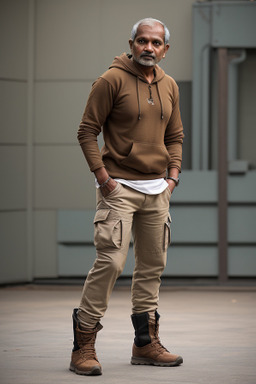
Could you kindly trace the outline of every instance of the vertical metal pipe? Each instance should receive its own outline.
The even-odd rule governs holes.
[[[238,108],[238,65],[243,62],[246,58],[246,50],[242,49],[229,52],[228,86],[228,147],[228,161],[238,160],[238,112],[237,114]]]
[[[228,52],[226,48],[219,48],[218,51],[218,232],[219,236],[218,241],[219,265],[219,282],[225,282],[228,277],[227,265],[228,251],[227,226],[228,203],[227,200],[227,174],[228,170],[227,149],[227,135],[228,123],[227,119],[228,111]]]
[[[202,116],[201,119],[201,161],[201,170],[209,170],[209,110],[210,104],[209,106],[210,100],[210,46],[208,45],[203,48],[202,54],[202,77],[201,84],[202,88],[201,111]]]
[[[35,17],[35,4],[34,0],[29,0],[28,7],[28,11],[29,15],[28,20],[28,64],[27,87],[27,157],[27,225],[27,277],[28,281],[32,281],[34,276],[33,247],[33,134],[34,112],[34,47],[35,27],[34,23]]]
[[[202,170],[202,157],[207,157],[208,155],[202,154],[203,141],[207,140],[207,136],[205,136],[204,125],[205,121],[207,122],[206,129],[208,125],[208,106],[207,102],[205,103],[204,97],[208,98],[208,92],[207,88],[209,79],[209,49],[211,41],[211,4],[205,4],[207,3],[199,4],[195,3],[193,6],[193,71],[192,94],[192,138],[191,154],[192,170]]]

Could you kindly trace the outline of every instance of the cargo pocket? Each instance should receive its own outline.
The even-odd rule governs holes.
[[[94,242],[96,249],[100,249],[112,247],[113,248],[120,248],[122,244],[122,222],[120,218],[121,217],[117,217],[116,213],[108,209],[101,209],[96,212],[94,220]]]
[[[164,251],[166,251],[171,242],[171,222],[172,222],[170,214],[169,214],[167,218],[167,220],[164,225]]]

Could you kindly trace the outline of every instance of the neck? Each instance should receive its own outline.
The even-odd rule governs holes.
[[[134,60],[132,59],[135,66],[142,72],[149,83],[151,83],[153,80],[155,76],[155,74],[154,70],[155,66],[144,66],[140,64]]]

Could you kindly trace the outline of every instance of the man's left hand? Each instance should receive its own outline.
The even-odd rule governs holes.
[[[166,180],[168,184],[168,187],[171,193],[173,193],[174,187],[175,189],[176,183],[172,180],[168,179]]]

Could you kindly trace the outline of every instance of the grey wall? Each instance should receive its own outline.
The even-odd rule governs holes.
[[[171,48],[163,65],[164,69],[178,81],[186,83],[190,90],[192,49],[191,42],[191,17],[193,0],[161,0],[157,2],[150,0],[93,0],[0,0],[0,41],[1,47],[0,70],[1,97],[0,164],[1,189],[0,194],[0,231],[1,255],[0,282],[28,281],[40,277],[54,277],[59,275],[57,244],[57,217],[60,210],[94,209],[95,201],[93,177],[89,171],[76,140],[76,133],[93,80],[106,70],[116,55],[128,50],[128,40],[132,25],[140,18],[151,16],[161,19],[171,28]],[[189,109],[187,102],[184,108]]]
[[[181,185],[172,198],[171,204],[173,245],[168,252],[168,265],[165,273],[169,276],[218,276],[217,172],[213,170],[190,171],[192,154],[191,109],[192,57],[192,6],[195,0],[107,0],[0,0],[0,44],[1,48],[0,67],[0,184],[0,283],[26,281],[31,281],[36,278],[85,275],[94,259],[94,250],[92,244],[92,217],[95,204],[94,177],[89,171],[76,139],[77,130],[92,83],[111,63],[114,57],[128,50],[128,40],[132,25],[140,18],[151,16],[162,20],[169,26],[171,33],[171,47],[162,65],[163,69],[176,79],[180,87],[182,116],[185,130],[184,159]],[[229,202],[232,206],[229,212],[229,276],[256,276],[256,223],[255,198],[256,194],[255,175],[250,172],[239,177],[229,177]],[[247,146],[251,148],[250,135],[255,129],[248,125],[241,146],[241,156],[245,155]],[[244,65],[241,75],[243,85],[242,92],[246,95],[246,82],[250,81],[247,69],[253,67],[254,55],[250,62]],[[239,128],[241,133],[245,124],[246,102],[244,102],[243,112],[239,117]],[[130,253],[125,272],[128,276],[132,270],[132,251]],[[206,14],[199,8],[197,16],[208,25]],[[252,122],[256,115],[250,110]],[[256,155],[250,148],[251,157]]]
[[[27,119],[28,105],[27,101],[28,85],[27,81],[28,63],[28,28],[29,24],[28,1],[1,1],[0,20],[1,57],[0,64],[0,95],[1,99],[0,106],[1,110],[0,119],[1,128],[0,133],[0,207],[0,233],[1,255],[0,282],[25,280],[29,279],[27,247],[27,151],[26,147],[27,139]]]

